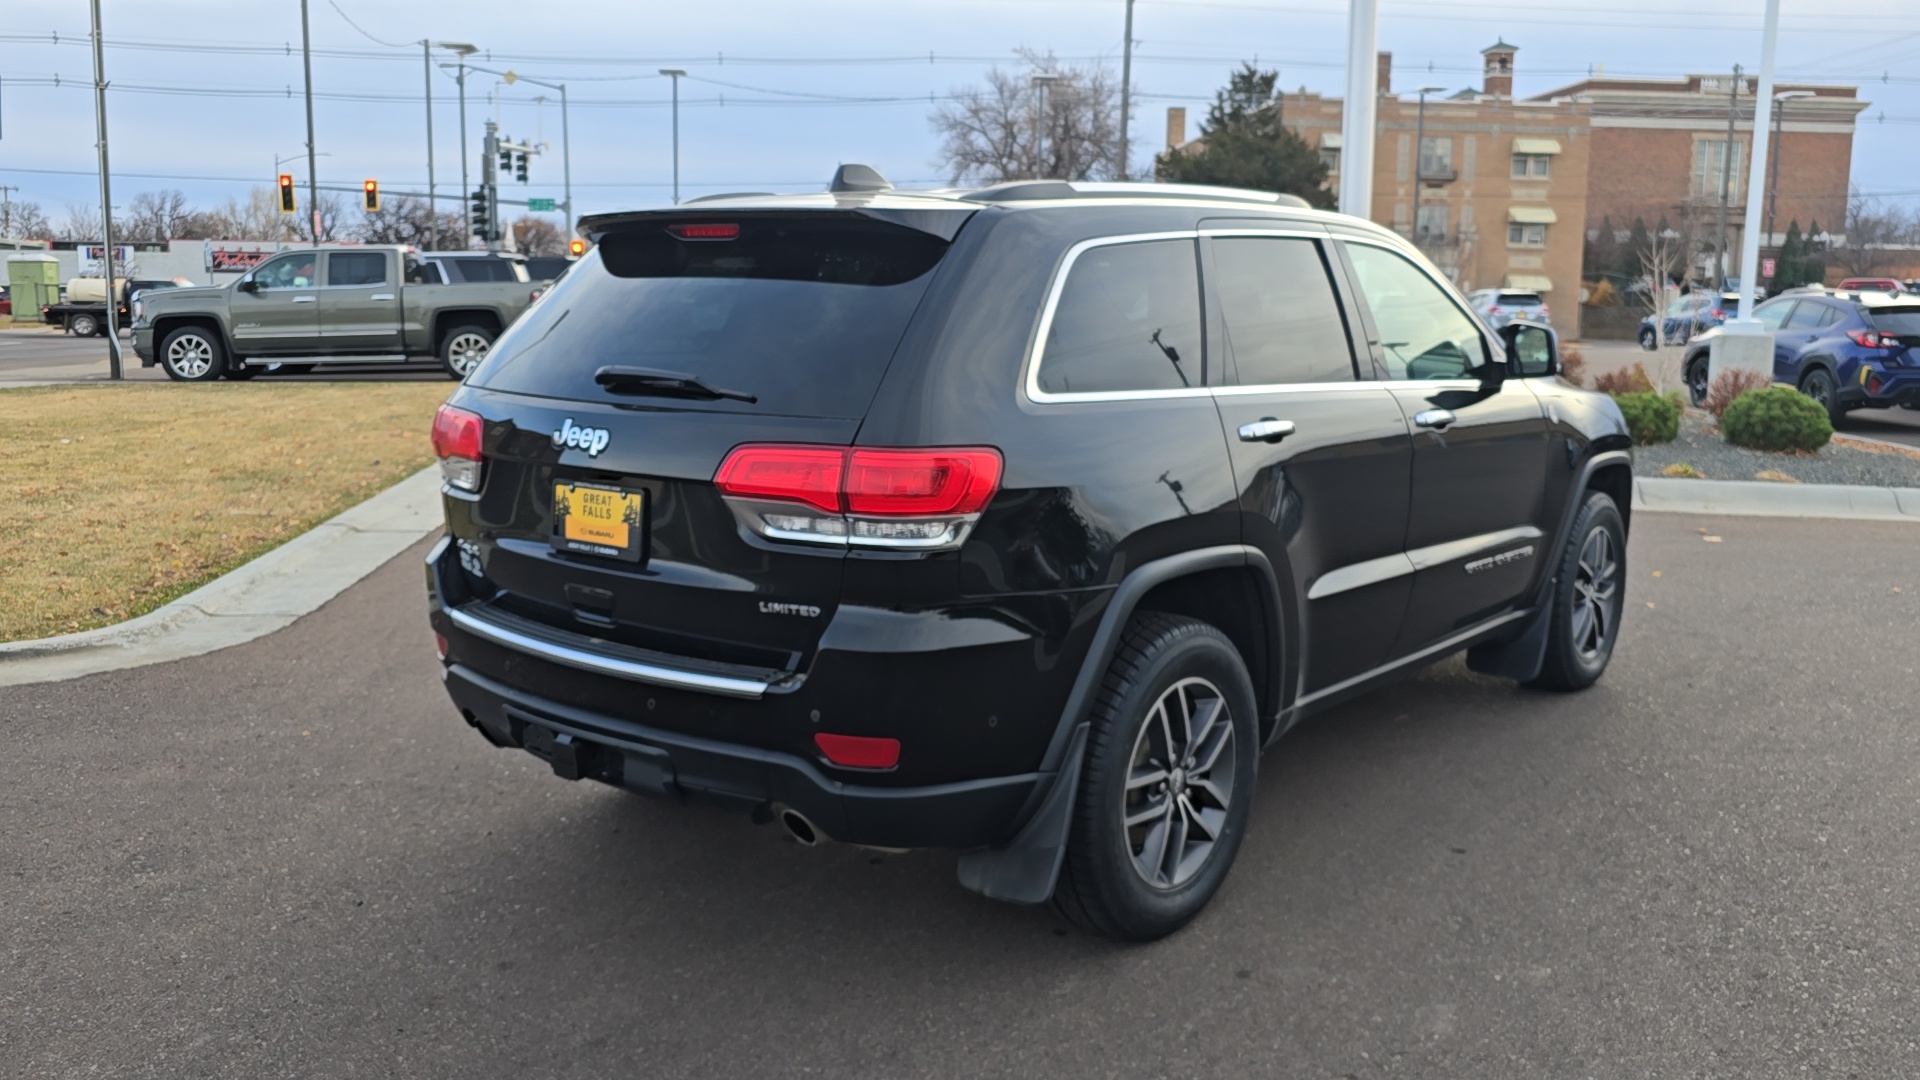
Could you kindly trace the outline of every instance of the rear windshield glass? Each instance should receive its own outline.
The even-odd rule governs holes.
[[[1542,297],[1536,293],[1518,293],[1508,292],[1498,295],[1497,303],[1509,305],[1538,305],[1542,303]]]
[[[1868,311],[1867,316],[1869,323],[1876,329],[1903,337],[1920,336],[1920,307],[1899,307],[1897,308],[1875,308]]]
[[[947,244],[936,237],[894,225],[843,219],[817,222],[772,221],[742,222],[732,239],[679,240],[659,225],[608,234],[502,337],[468,382],[488,389],[572,399],[619,401],[678,408],[718,409],[826,417],[862,417]],[[699,378],[709,386],[755,396],[755,404],[613,394],[594,382],[596,370],[609,365],[649,368]]]

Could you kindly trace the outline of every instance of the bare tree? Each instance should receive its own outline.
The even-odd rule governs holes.
[[[1913,242],[1916,231],[1916,221],[1899,207],[1889,206],[1877,198],[1860,194],[1857,189],[1850,196],[1846,210],[1843,242],[1830,245],[1829,252],[1834,262],[1850,277],[1875,276],[1895,262],[1901,254],[1892,248]]]
[[[57,227],[55,239],[70,241],[100,241],[102,237],[102,225],[99,207],[83,204],[68,203],[65,208],[65,215],[61,224]]]
[[[408,196],[387,196],[380,210],[366,213],[362,221],[353,231],[354,237],[367,243],[406,244],[425,249],[435,240],[434,217],[426,200]],[[465,231],[457,215],[449,213],[438,214],[437,237],[442,246],[460,238]]]
[[[1669,298],[1669,288],[1675,271],[1681,268],[1684,253],[1687,249],[1685,238],[1669,229],[1657,229],[1647,235],[1636,252],[1642,272],[1648,284],[1648,305],[1651,313],[1656,345],[1664,344],[1664,314]]]
[[[128,204],[126,221],[116,232],[116,243],[123,236],[127,243],[149,242],[163,243],[170,239],[184,236],[192,212],[183,193],[176,189],[165,189],[155,192],[145,192],[135,195]]]
[[[987,73],[985,86],[956,89],[952,101],[937,108],[930,118],[931,128],[944,139],[938,164],[957,182],[995,183],[1021,179],[1081,180],[1119,175],[1119,89],[1105,65],[1061,66],[1052,55],[1023,48],[1015,52],[1022,65],[1012,71],[995,67]]]
[[[567,252],[567,243],[559,227],[547,219],[524,215],[510,225],[517,250],[529,256],[564,256]]]
[[[0,237],[30,239],[50,239],[55,231],[50,221],[36,202],[0,202]]]
[[[344,197],[337,193],[323,192],[318,194],[316,205],[320,215],[319,241],[330,242],[347,238],[348,230],[346,219],[348,204]],[[297,227],[301,236],[308,235],[308,218],[304,215],[293,215],[300,218]]]

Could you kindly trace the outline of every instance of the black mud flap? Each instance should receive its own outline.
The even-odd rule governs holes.
[[[1537,679],[1543,669],[1553,607],[1551,581],[1544,602],[1538,605],[1533,615],[1520,624],[1519,629],[1510,635],[1473,646],[1467,650],[1466,663],[1470,670],[1491,676],[1509,678],[1525,684]]]
[[[992,899],[1025,904],[1040,904],[1051,898],[1068,842],[1089,725],[1082,723],[1074,731],[1058,775],[1044,800],[1015,839],[1005,847],[962,854],[958,860],[957,875],[961,885]]]

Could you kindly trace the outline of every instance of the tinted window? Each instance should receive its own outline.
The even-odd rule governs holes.
[[[1474,321],[1461,311],[1444,290],[1409,260],[1394,252],[1367,245],[1347,245],[1367,307],[1379,333],[1388,368],[1387,378],[1416,380],[1458,378],[1487,362],[1486,347]]]
[[[1544,302],[1538,293],[1528,292],[1509,292],[1499,294],[1497,303],[1504,305],[1537,306]]]
[[[1920,335],[1920,307],[1876,308],[1867,312],[1867,319],[1870,325],[1877,329],[1903,337]]]
[[[1770,302],[1760,305],[1755,311],[1755,317],[1766,330],[1779,330],[1795,303],[1791,300]]]
[[[1328,272],[1317,243],[1304,239],[1226,238],[1213,241],[1217,294],[1224,315],[1238,383],[1248,385],[1337,381],[1352,381],[1354,374],[1349,341]]]
[[[514,260],[486,258],[462,258],[442,260],[442,266],[452,280],[458,282],[506,282],[527,280],[523,267]]]
[[[1830,324],[1838,314],[1826,305],[1809,301],[1802,301],[1784,324],[1785,329],[1816,329]]]
[[[713,386],[758,396],[757,403],[636,397],[627,400],[652,406],[840,417],[862,417],[946,246],[937,238],[899,227],[845,222],[802,226],[766,225],[727,242],[681,242],[659,231],[631,237],[613,234],[581,260],[506,332],[467,382],[490,389],[589,400],[620,400],[594,382],[594,372],[607,365],[648,367],[696,376]]]
[[[333,252],[328,255],[328,285],[333,286],[368,286],[385,284],[387,256],[381,252]]]
[[[1072,265],[1055,308],[1044,347],[1037,381],[1043,390],[1054,393],[1167,389],[1204,385],[1200,297],[1194,242],[1186,239],[1099,246],[1084,250]]]

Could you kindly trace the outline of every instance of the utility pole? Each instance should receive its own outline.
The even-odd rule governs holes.
[[[1723,150],[1723,164],[1719,195],[1719,209],[1715,273],[1714,282],[1717,289],[1725,286],[1727,252],[1727,235],[1732,156],[1735,143],[1735,131],[1737,100],[1742,72],[1741,66],[1736,64],[1733,69],[1733,77],[1729,100],[1727,138]]]
[[[21,189],[16,186],[0,185],[0,237],[11,237],[11,203],[10,196],[13,191]]]
[[[1052,123],[1050,91],[1060,75],[1053,73],[1036,73],[1030,76],[1030,84],[1037,90],[1037,120],[1035,125],[1036,151],[1041,167],[1041,178],[1045,178],[1055,171],[1052,167],[1055,163],[1050,158],[1048,139],[1053,127]]]
[[[672,167],[673,171],[672,196],[674,206],[680,202],[679,182],[679,112],[678,83],[687,73],[680,69],[660,69],[659,73],[670,78],[672,83]]]
[[[309,206],[311,214],[311,230],[313,243],[319,245],[321,238],[321,213],[317,198],[317,189],[312,90],[310,39],[308,12],[308,0],[301,0],[306,125],[307,135]]]
[[[429,215],[429,239],[428,250],[436,250],[438,246],[438,223],[434,158],[431,43],[429,39],[422,39],[426,111],[426,137]]]
[[[496,123],[490,120],[485,125],[482,158],[482,189],[487,192],[488,214],[485,239],[488,251],[497,252],[501,250],[501,234],[497,179],[497,159],[499,142]]]
[[[1373,161],[1377,96],[1376,65],[1378,0],[1351,0],[1347,65],[1346,98],[1343,105],[1339,211],[1367,219],[1371,214]]]
[[[1125,35],[1123,45],[1123,59],[1119,137],[1120,162],[1119,167],[1119,181],[1129,180],[1130,148],[1128,136],[1131,101],[1130,73],[1133,42],[1133,22],[1134,0],[1125,0]]]
[[[123,360],[119,342],[117,317],[118,301],[114,285],[115,277],[107,125],[100,0],[91,0],[92,43],[96,105],[97,143],[102,209],[102,263],[106,284],[106,325],[109,348],[109,378],[116,381],[123,379]]]

